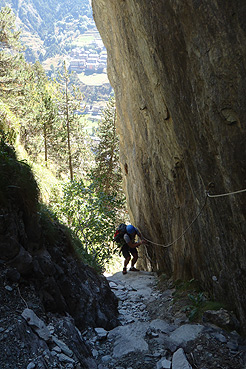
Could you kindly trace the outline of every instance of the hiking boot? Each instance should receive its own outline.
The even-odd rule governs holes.
[[[130,271],[139,272],[141,270],[134,268],[136,267],[132,267],[131,266]]]
[[[127,275],[127,271],[126,267],[124,267],[122,272],[124,276],[126,273]]]

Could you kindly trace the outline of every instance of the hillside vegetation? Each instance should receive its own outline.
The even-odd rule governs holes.
[[[96,28],[92,15],[92,10],[89,0],[77,1],[79,0],[70,0],[65,2],[28,0],[18,1],[11,0],[7,3],[13,11],[16,17],[16,25],[20,31],[20,38],[25,48],[24,53],[26,61],[33,63],[39,61],[44,68],[47,75],[53,79],[56,79],[63,67],[64,60],[66,61],[68,69],[74,72],[72,81],[83,93],[86,110],[83,114],[91,121],[96,121],[100,118],[101,110],[106,107],[106,102],[112,94],[112,89],[107,78],[106,69],[106,52],[99,34]],[[97,64],[85,66],[91,60],[90,55],[97,55]],[[4,7],[7,2],[0,0],[0,7]],[[82,72],[86,74],[84,79]],[[91,75],[96,72],[94,76]]]
[[[90,264],[100,270],[104,268],[104,264],[112,257],[112,246],[111,242],[116,225],[119,219],[124,217],[124,197],[121,190],[121,177],[118,156],[118,138],[115,132],[116,113],[113,99],[109,101],[102,120],[102,124],[97,133],[101,144],[97,147],[93,144],[86,132],[85,120],[79,115],[84,109],[85,104],[81,92],[72,82],[72,78],[64,61],[61,72],[57,74],[57,80],[50,79],[45,73],[39,62],[32,64],[26,62],[21,51],[22,46],[19,40],[20,34],[15,29],[15,17],[9,8],[3,8],[0,14],[0,120],[0,131],[1,141],[4,146],[11,146],[17,154],[17,158],[23,163],[31,166],[40,190],[40,199],[49,210],[49,216],[53,219],[58,218],[80,237],[83,246],[79,252],[84,256],[89,255]],[[14,177],[11,186],[18,188],[19,184]],[[5,186],[3,182],[0,191],[4,199]],[[2,159],[9,161],[5,148]]]
[[[52,1],[38,0],[26,0],[20,1],[11,0],[7,3],[13,10],[16,15],[19,27],[24,31],[23,36],[27,45],[26,53],[30,60],[36,58],[41,61],[56,54],[65,54],[69,47],[69,43],[76,35],[78,36],[90,28],[95,27],[92,17],[92,14],[89,0],[70,0],[63,2],[56,0]],[[4,7],[7,2],[0,0],[0,7]]]

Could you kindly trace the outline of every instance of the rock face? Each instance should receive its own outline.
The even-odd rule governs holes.
[[[6,209],[2,209],[2,214],[0,219],[0,223],[4,232],[0,234],[0,249],[5,249],[5,245],[2,241],[3,237],[6,242],[9,255],[1,254],[0,259],[0,266],[5,270],[6,280],[19,283],[20,287],[26,283],[36,291],[46,312],[65,314],[68,313],[74,318],[77,326],[82,330],[89,326],[94,327],[100,326],[109,329],[117,325],[117,301],[111,291],[107,281],[104,277],[99,275],[90,267],[82,263],[76,255],[64,231],[61,226],[56,225],[53,230],[55,234],[51,236],[45,235],[39,222],[39,218],[36,213],[27,214],[19,209],[15,209],[10,206]],[[16,250],[11,246],[16,244]],[[16,256],[12,254],[14,249]],[[52,239],[55,235],[56,239]]]
[[[120,137],[121,162],[131,221],[139,227],[146,238],[160,244],[168,244],[180,237],[205,204],[206,190],[214,194],[226,193],[246,188],[245,164],[246,160],[245,139],[246,84],[245,61],[246,28],[245,24],[246,8],[243,0],[233,1],[210,0],[205,3],[199,0],[180,1],[142,0],[93,0],[94,18],[108,52],[108,68],[109,78],[115,92],[118,116],[118,130]],[[189,230],[178,241],[168,248],[149,244],[143,251],[143,266],[171,274],[176,278],[197,278],[215,298],[225,301],[235,308],[242,325],[246,330],[246,298],[245,294],[246,272],[245,237],[245,193],[215,198],[207,198],[207,203],[201,214]]]
[[[23,163],[17,161],[11,149],[1,143],[0,148],[0,166],[1,170],[0,187],[0,331],[0,350],[3,354],[0,360],[0,367],[9,368],[26,368],[29,360],[34,360],[33,367],[64,368],[63,362],[69,363],[71,369],[78,363],[84,368],[94,368],[92,353],[86,346],[81,333],[89,328],[101,327],[109,330],[115,327],[118,323],[117,299],[111,290],[105,277],[96,273],[94,269],[84,264],[75,252],[71,240],[64,227],[38,212],[37,191],[36,185],[28,166]],[[52,354],[53,347],[58,344],[54,339],[65,338],[75,359],[65,356],[71,351],[61,350],[59,358]],[[51,341],[51,333],[47,326],[51,322],[55,333]],[[25,320],[30,325],[30,331],[26,326]],[[37,359],[42,350],[41,359]]]

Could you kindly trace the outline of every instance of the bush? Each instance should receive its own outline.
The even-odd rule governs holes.
[[[87,183],[82,180],[69,182],[63,187],[64,195],[60,205],[56,209],[58,217],[64,221],[73,231],[76,236],[81,240],[83,247],[77,247],[77,251],[85,258],[85,253],[89,255],[89,259],[104,270],[105,264],[113,257],[114,253],[112,240],[116,224],[117,209],[119,208],[119,202],[114,196],[108,195],[103,191],[100,182],[95,178],[91,178]]]

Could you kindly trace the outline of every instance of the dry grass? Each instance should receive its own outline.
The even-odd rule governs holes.
[[[104,84],[109,83],[109,81],[106,73],[102,73],[100,74],[96,73],[88,75],[83,74],[85,73],[81,73],[77,75],[81,82],[82,82],[86,85],[93,86],[99,86]]]

